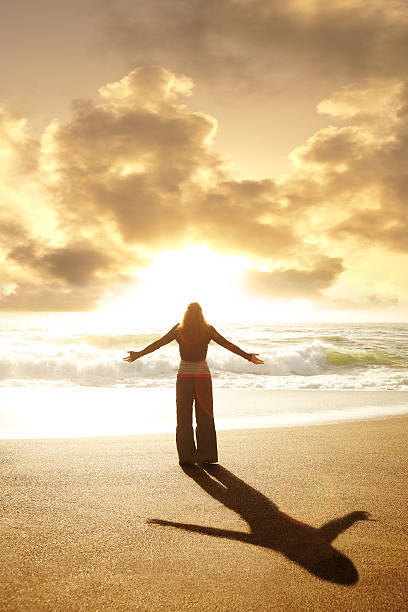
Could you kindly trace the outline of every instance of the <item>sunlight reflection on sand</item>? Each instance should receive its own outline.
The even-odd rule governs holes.
[[[51,387],[9,388],[0,389],[1,404],[0,411],[0,438],[30,438],[126,435],[175,432],[175,389],[163,388],[109,388],[89,387],[71,388]],[[309,425],[408,414],[408,391],[280,391],[215,389],[215,412],[217,429],[244,429]]]

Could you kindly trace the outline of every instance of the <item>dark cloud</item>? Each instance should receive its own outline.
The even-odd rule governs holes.
[[[16,244],[26,239],[27,234],[24,228],[21,223],[12,218],[11,219],[12,215],[6,211],[4,211],[4,214],[0,215],[0,248],[11,243]]]
[[[180,90],[188,94],[188,79],[177,77],[163,68],[136,69],[120,82],[103,88],[104,104],[96,105],[89,102],[75,105],[73,120],[64,125],[58,125],[53,132],[51,155],[57,177],[54,187],[56,196],[60,202],[60,212],[65,224],[73,224],[76,231],[81,231],[81,225],[91,220],[95,224],[96,215],[100,222],[113,222],[123,239],[134,244],[158,245],[165,240],[167,244],[181,240],[185,231],[186,203],[185,191],[196,189],[197,173],[203,172],[216,176],[220,162],[209,146],[216,122],[205,114],[188,112],[175,101]]]
[[[408,52],[408,11],[405,1],[376,0],[369,3],[333,1],[328,3],[301,1],[225,0],[154,0],[144,3],[135,3],[130,0],[109,1],[98,4],[105,26],[105,37],[103,44],[112,50],[123,54],[132,65],[162,64],[187,73],[197,80],[216,81],[218,87],[225,85],[225,90],[246,87],[256,81],[258,86],[277,90],[295,78],[329,78],[333,84],[342,79],[348,81],[373,76],[405,75],[405,58]]]
[[[222,181],[214,188],[205,193],[199,202],[199,206],[195,208],[194,231],[197,240],[204,240],[209,244],[222,250],[268,259],[280,255],[286,255],[296,248],[301,240],[296,234],[295,228],[290,226],[285,214],[285,208],[279,200],[279,195],[275,184],[271,180],[257,181],[242,180],[244,181]]]
[[[408,216],[402,209],[398,217],[392,217],[388,214],[386,208],[379,211],[359,212],[354,213],[345,221],[337,225],[332,229],[331,234],[334,238],[343,238],[350,235],[363,245],[364,241],[368,245],[382,245],[386,247],[391,251],[399,251],[403,253],[408,253]]]
[[[106,293],[106,284],[99,283],[94,285],[90,284],[75,288],[67,286],[65,283],[44,281],[44,279],[38,282],[20,281],[17,286],[11,293],[0,296],[0,311],[7,312],[22,312],[26,311],[31,312],[47,312],[54,311],[58,312],[81,311],[89,311],[96,307],[99,300]],[[125,286],[118,284],[115,290],[120,291]]]
[[[10,276],[9,281],[13,280],[12,289],[0,295],[0,310],[6,311],[19,310],[46,311],[50,310],[63,311],[74,311],[89,310],[95,307],[98,301],[108,293],[123,291],[127,286],[136,284],[137,279],[128,269],[124,261],[118,261],[118,251],[112,252],[99,250],[90,243],[68,243],[63,247],[53,247],[31,240],[9,251],[6,261],[12,264],[17,273],[15,276]],[[133,257],[132,262],[136,269],[146,263],[146,259],[141,257]]]
[[[300,298],[317,299],[321,297],[321,291],[327,289],[336,281],[338,277],[345,269],[340,258],[330,258],[326,257],[315,263],[313,267],[309,269],[277,269],[269,272],[257,270],[248,270],[243,279],[244,284],[251,292],[277,299],[287,299]]]
[[[98,272],[106,272],[111,261],[108,253],[100,252],[86,244],[72,244],[58,248],[48,248],[42,255],[38,254],[36,245],[32,244],[26,244],[12,250],[8,255],[8,258],[20,264],[31,268],[63,281],[70,285],[83,285],[90,282],[96,277]]]
[[[339,164],[343,165],[352,163],[355,160],[362,157],[366,152],[366,145],[357,127],[345,127],[343,128],[328,128],[320,130],[315,136],[309,139],[307,147],[301,148],[300,147],[298,157],[303,163],[307,163],[323,164],[334,168]]]

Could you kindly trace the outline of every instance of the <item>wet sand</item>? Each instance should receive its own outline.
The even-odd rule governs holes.
[[[176,424],[175,388],[43,387],[33,387],[8,387],[0,389],[0,439],[106,436],[157,433],[173,433]],[[214,380],[214,401],[217,430],[246,429],[319,424],[391,416],[408,415],[408,391],[372,390],[279,390],[220,388]]]
[[[177,463],[173,434],[95,438],[0,440],[2,500],[0,592],[1,610],[93,610],[239,611],[340,610],[407,610],[408,557],[407,416],[304,427],[219,431],[220,466],[204,470],[197,468],[184,472]],[[376,521],[363,520],[368,512]]]

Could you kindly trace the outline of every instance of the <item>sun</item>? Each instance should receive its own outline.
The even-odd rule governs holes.
[[[248,258],[241,256],[226,255],[201,245],[192,245],[179,250],[169,250],[158,253],[153,258],[150,266],[138,271],[134,286],[120,296],[102,305],[93,315],[94,320],[106,329],[135,328],[162,328],[169,327],[181,321],[188,303],[196,301],[201,304],[206,319],[213,323],[273,323],[318,321],[321,314],[309,300],[298,299],[284,300],[271,296],[267,297],[254,295],[248,292],[242,280],[245,272],[254,265]]]
[[[170,322],[180,322],[188,302],[197,301],[202,305],[205,316],[211,320],[238,320],[245,315],[240,306],[243,296],[236,281],[242,271],[250,267],[250,262],[246,258],[237,256],[226,256],[201,245],[194,245],[178,250],[163,251],[155,256],[150,267],[138,272],[138,281],[135,286],[104,309],[106,315],[117,321],[119,316],[122,323],[135,326],[144,325],[164,326]]]

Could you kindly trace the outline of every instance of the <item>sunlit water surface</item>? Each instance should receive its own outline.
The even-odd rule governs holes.
[[[168,329],[118,329],[113,333],[87,326],[83,328],[43,324],[39,326],[4,323],[0,328],[2,347],[0,362],[0,437],[62,435],[101,435],[161,431],[171,431],[174,427],[174,383],[179,361],[178,345],[174,342],[130,365],[122,361],[128,349],[142,349]],[[408,391],[408,324],[338,324],[236,325],[216,325],[218,331],[248,352],[259,352],[265,365],[256,366],[213,343],[209,345],[208,360],[216,391],[291,390]],[[270,405],[263,400],[250,407],[248,400],[240,407],[238,416],[232,409],[222,417],[219,426],[268,426],[303,422],[295,405],[285,403],[280,411],[274,403]],[[329,420],[324,406],[308,407],[308,414],[315,413],[317,421]],[[366,402],[367,417],[379,415],[379,402]],[[391,415],[391,406],[382,400],[382,413]],[[135,404],[147,407],[135,417]],[[404,401],[399,401],[397,413],[404,411]],[[345,406],[336,412],[346,415]]]

